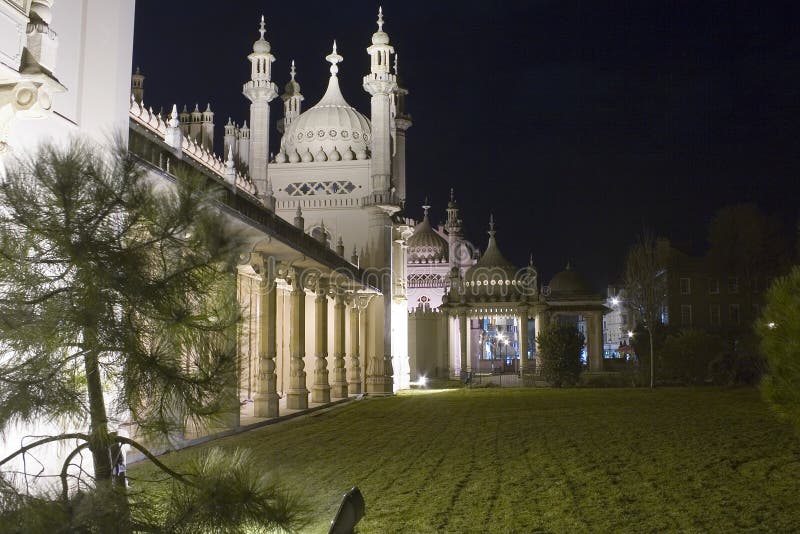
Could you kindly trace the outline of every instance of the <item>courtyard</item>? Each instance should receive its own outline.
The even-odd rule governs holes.
[[[800,440],[789,427],[775,420],[755,389],[661,389],[656,391],[624,389],[490,389],[415,391],[388,398],[364,399],[162,457],[172,467],[212,446],[252,449],[256,463],[252,469],[274,472],[288,488],[303,495],[313,515],[306,532],[325,532],[344,492],[354,485],[360,486],[368,510],[358,529],[361,533],[488,532],[788,532],[800,526],[800,510],[796,505],[800,481]],[[140,465],[130,472],[136,486],[153,473]]]

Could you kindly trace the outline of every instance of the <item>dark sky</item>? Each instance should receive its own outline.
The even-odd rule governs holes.
[[[443,218],[449,189],[454,186],[470,238],[483,248],[489,211],[495,215],[500,246],[513,262],[523,265],[532,251],[544,282],[569,261],[598,288],[618,278],[627,248],[643,226],[702,250],[708,222],[720,206],[749,201],[780,217],[790,233],[800,211],[800,7],[797,2],[741,1],[661,1],[391,0],[383,2],[387,31],[400,57],[400,76],[411,92],[407,107],[415,122],[407,136],[408,215],[421,218],[421,201],[428,195],[435,220]],[[279,2],[137,1],[134,61],[147,76],[144,102],[155,107],[210,102],[216,114],[218,142],[229,115],[239,122],[248,117],[248,102],[240,92],[249,75],[248,59],[262,11],[267,20],[267,37],[277,58],[272,76],[281,89],[288,78],[288,63],[295,58],[307,109],[320,99],[329,75],[325,58],[334,37],[344,58],[339,75],[346,99],[365,114],[369,114],[369,98],[360,85],[369,65],[365,49],[375,28],[377,3],[317,1]],[[271,119],[282,117],[282,103],[273,100]],[[280,141],[272,129],[273,146]]]

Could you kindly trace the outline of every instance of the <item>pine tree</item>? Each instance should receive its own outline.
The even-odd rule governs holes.
[[[6,171],[0,194],[0,349],[6,355],[0,358],[0,431],[16,423],[33,424],[42,420],[66,419],[86,431],[45,437],[0,462],[0,466],[20,454],[30,454],[36,446],[53,441],[76,440],[91,453],[93,472],[92,499],[103,501],[103,506],[87,505],[90,497],[71,488],[64,467],[59,509],[76,528],[82,521],[76,509],[107,510],[91,516],[100,529],[130,531],[137,522],[129,516],[129,496],[113,483],[111,447],[127,444],[152,457],[142,444],[112,432],[108,419],[128,416],[136,423],[139,434],[153,438],[183,431],[188,423],[210,424],[239,410],[236,392],[236,327],[241,316],[235,293],[236,262],[244,240],[231,230],[215,204],[215,194],[200,177],[181,176],[175,184],[156,183],[127,151],[118,146],[108,150],[77,140],[64,147],[45,145],[30,158],[17,160]],[[15,495],[7,482],[1,487],[0,511],[19,515],[26,505],[52,505],[43,499]],[[198,475],[175,473],[156,460],[177,481],[202,495],[203,483],[214,483]],[[274,514],[261,517],[268,522],[276,517],[291,518],[291,514]],[[192,525],[191,517],[182,518],[183,524]]]

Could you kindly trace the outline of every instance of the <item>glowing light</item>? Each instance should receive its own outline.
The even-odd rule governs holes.
[[[620,301],[618,298],[614,297],[610,300],[611,304],[616,306],[617,305],[621,302]]]
[[[777,326],[775,322],[769,322],[767,325],[769,329],[773,329]]]
[[[628,337],[631,338],[634,336],[634,332],[632,331],[628,331]]]

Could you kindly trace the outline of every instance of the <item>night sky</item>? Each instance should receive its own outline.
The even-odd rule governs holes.
[[[414,124],[407,134],[407,215],[421,219],[423,198],[429,197],[434,221],[443,220],[449,189],[454,186],[469,237],[483,249],[489,212],[494,212],[501,249],[517,264],[525,264],[531,251],[544,282],[569,261],[598,288],[619,278],[626,250],[643,226],[702,251],[708,222],[718,208],[730,203],[753,202],[781,219],[791,233],[800,212],[800,10],[796,2],[712,1],[441,1],[383,1],[387,32],[399,56],[400,77],[411,93],[407,102]],[[339,75],[345,99],[368,117],[370,97],[360,86],[370,64],[365,50],[376,27],[377,3],[317,1],[287,2],[137,1],[133,62],[146,74],[144,103],[155,107],[210,102],[216,114],[216,141],[222,145],[222,126],[230,115],[238,123],[249,117],[249,104],[240,91],[249,74],[249,54],[263,12],[274,56],[273,79],[282,91],[291,60],[295,58],[307,110],[324,94],[329,65],[324,60],[334,37],[344,58]],[[282,101],[272,102],[271,121],[282,116]],[[277,148],[280,139],[273,128],[270,143]]]

